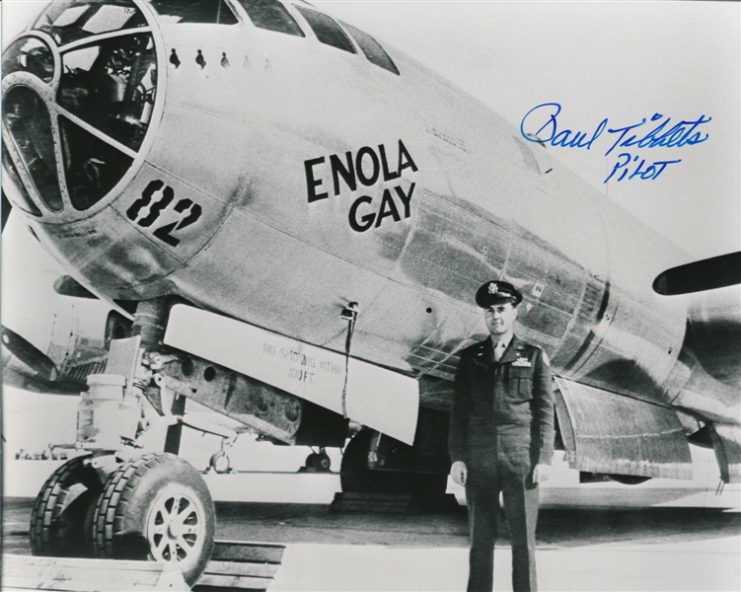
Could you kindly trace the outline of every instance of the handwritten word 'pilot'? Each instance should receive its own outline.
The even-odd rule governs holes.
[[[662,161],[656,161],[646,166],[646,159],[641,159],[637,167],[633,169],[628,177],[628,173],[631,171],[632,165],[639,161],[640,156],[627,153],[618,154],[619,161],[614,165],[612,170],[608,176],[603,182],[606,183],[621,170],[621,174],[616,179],[617,183],[625,179],[630,180],[636,178],[643,180],[654,180],[659,177],[668,165],[682,162],[681,159]]]
[[[709,134],[699,129],[713,119],[703,114],[692,120],[681,120],[673,122],[671,118],[656,112],[648,119],[644,117],[638,122],[618,127],[608,127],[609,123],[608,118],[602,119],[593,130],[585,131],[563,127],[558,118],[562,111],[562,105],[556,102],[548,102],[535,106],[527,112],[520,123],[520,133],[526,140],[562,148],[590,149],[601,136],[610,143],[603,155],[608,156],[617,148],[630,148],[641,149],[690,147],[709,140]],[[619,161],[608,176],[603,182],[607,183],[617,172],[622,171],[617,181],[634,179],[651,180],[658,178],[668,165],[679,163],[681,159],[674,160],[656,161],[644,167],[646,161],[639,156],[624,152],[618,155]],[[628,176],[627,168],[631,163],[641,160],[640,165]]]
[[[375,148],[364,146],[354,152],[348,151],[343,154],[334,154],[306,160],[304,166],[306,175],[307,197],[309,203],[329,198],[330,194],[334,197],[340,196],[344,191],[354,192],[383,183],[401,180],[405,170],[417,172],[418,168],[404,144],[400,139],[394,153],[389,154],[383,143]],[[387,218],[396,222],[411,217],[411,201],[416,183],[400,182],[384,189],[379,202],[369,195],[361,195],[354,200],[348,211],[348,223],[355,232],[364,232],[373,227],[379,228]]]

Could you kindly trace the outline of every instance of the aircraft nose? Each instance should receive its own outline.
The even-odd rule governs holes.
[[[51,3],[28,31],[10,45],[3,55],[3,128],[5,139],[2,155],[4,191],[15,205],[33,216],[55,222],[66,222],[88,216],[90,208],[104,202],[125,184],[125,178],[142,159],[155,110],[160,79],[155,41],[147,18],[134,3],[126,0],[93,3],[64,0]]]

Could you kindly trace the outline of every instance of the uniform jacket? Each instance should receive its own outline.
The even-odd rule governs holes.
[[[474,468],[492,461],[496,452],[497,438],[507,440],[512,445],[529,449],[531,462],[549,464],[553,455],[554,423],[552,376],[543,350],[514,336],[499,362],[494,361],[492,340],[488,338],[463,350],[456,375],[454,400],[451,416],[449,439],[449,450],[452,461],[462,460]]]

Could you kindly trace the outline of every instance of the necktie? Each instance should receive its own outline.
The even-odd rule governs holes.
[[[494,357],[497,362],[501,359],[503,355],[506,348],[506,344],[505,343],[500,341],[496,345],[494,349]]]

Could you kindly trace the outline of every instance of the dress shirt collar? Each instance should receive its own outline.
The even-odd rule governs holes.
[[[502,351],[506,351],[515,333],[511,332],[502,336],[498,336],[498,339],[495,339],[495,336],[491,335],[491,340],[493,348],[496,349],[498,345]]]

